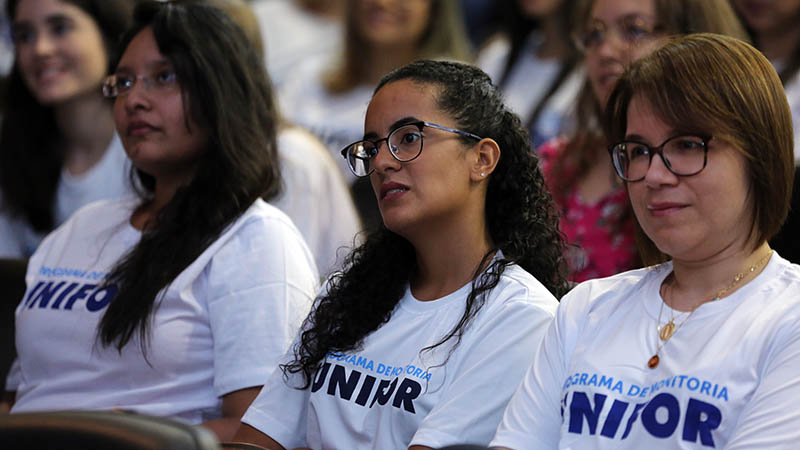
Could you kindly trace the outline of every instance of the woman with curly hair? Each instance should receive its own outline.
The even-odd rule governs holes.
[[[243,420],[236,439],[273,448],[436,448],[464,440],[487,443],[504,407],[528,365],[557,305],[556,298],[566,290],[557,217],[520,119],[507,108],[487,75],[474,67],[452,62],[418,61],[388,74],[378,85],[367,111],[364,139],[342,150],[356,176],[369,176],[385,224],[350,255],[344,271],[331,279],[318,299],[282,369],[271,378]]]

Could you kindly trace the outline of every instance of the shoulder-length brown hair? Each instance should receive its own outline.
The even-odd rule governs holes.
[[[470,61],[470,49],[463,22],[463,17],[458,0],[428,0],[431,4],[429,21],[418,45],[417,59],[449,59],[461,61]],[[345,31],[344,52],[341,59],[324,77],[324,84],[327,90],[332,93],[341,93],[349,91],[360,83],[364,81],[364,67],[367,62],[363,57],[367,44],[359,32],[355,18],[356,0],[348,0],[347,5],[347,11],[345,23]]]
[[[603,105],[598,104],[587,79],[578,96],[576,107],[576,131],[561,155],[552,168],[551,187],[556,198],[561,200],[586,173],[598,157],[605,157],[602,153],[608,142],[601,130],[602,112]],[[684,35],[692,33],[708,32],[732,36],[745,41],[749,40],[747,33],[727,0],[655,0],[655,6],[657,25],[667,35]],[[580,0],[577,6],[573,22],[578,29],[587,26],[595,0]]]
[[[751,45],[731,37],[704,33],[672,39],[653,53],[633,64],[620,78],[611,94],[607,105],[604,124],[607,135],[613,142],[623,139],[627,128],[627,111],[633,96],[642,96],[665,123],[676,129],[690,130],[711,135],[730,144],[746,158],[752,213],[750,231],[754,248],[769,240],[780,228],[788,213],[794,174],[792,118],[790,110],[779,76],[769,61]],[[640,242],[647,264],[665,259],[653,242],[643,236]]]

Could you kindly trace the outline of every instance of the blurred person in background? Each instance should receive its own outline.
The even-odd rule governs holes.
[[[793,118],[794,140],[794,154],[796,167],[794,190],[789,216],[780,232],[772,239],[771,244],[783,257],[795,263],[800,263],[800,239],[797,234],[800,229],[800,0],[732,0],[732,3],[750,32],[754,43],[772,63],[778,72],[788,99]]]
[[[291,124],[280,117],[278,127],[277,141],[282,181],[282,192],[270,202],[288,215],[301,232],[315,257],[319,273],[323,278],[340,267],[346,254],[353,248],[357,236],[362,227],[347,185],[336,164],[322,143],[309,132]],[[257,18],[251,6],[244,0],[206,0],[207,3],[224,11],[241,26],[250,42],[259,54],[263,54],[264,45]]]
[[[566,234],[568,243],[567,258],[571,271],[570,279],[575,282],[609,276],[639,266],[640,262],[635,243],[635,224],[624,187],[615,174],[607,153],[607,139],[600,127],[601,112],[617,79],[629,64],[650,53],[666,36],[702,32],[712,32],[747,39],[747,35],[727,0],[687,0],[679,3],[669,0],[582,0],[578,5],[574,38],[583,55],[586,77],[577,101],[575,134],[550,140],[538,150],[548,184],[560,209],[562,231]]]
[[[66,220],[75,210],[93,201],[132,194],[132,186],[127,176],[130,166],[114,126],[111,102],[102,97],[101,84],[118,52],[117,41],[128,25],[134,3],[127,0],[7,0],[7,13],[12,22],[12,33],[16,54],[14,65],[6,85],[5,105],[0,132],[0,258],[27,258],[34,252],[44,235]]]
[[[574,13],[575,0],[504,0],[502,28],[479,53],[476,64],[489,74],[493,80],[502,90],[510,107],[518,113],[530,132],[534,148],[553,138],[572,130],[570,126],[575,100],[583,80],[583,72],[579,68],[580,55],[568,38],[572,29],[570,15]]]
[[[264,42],[263,50],[268,71],[275,87],[280,88],[287,78],[293,78],[295,67],[308,58],[324,57],[339,52],[341,48],[345,0],[254,0],[249,2],[258,21]]]

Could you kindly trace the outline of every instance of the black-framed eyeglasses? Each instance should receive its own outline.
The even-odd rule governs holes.
[[[622,179],[629,182],[639,181],[644,179],[649,168],[654,154],[658,154],[669,171],[676,175],[683,176],[690,176],[701,172],[707,165],[708,142],[713,138],[711,136],[677,135],[669,138],[661,144],[655,147],[633,140],[619,142],[608,147],[615,170]]]
[[[391,155],[399,162],[408,162],[414,160],[421,154],[423,146],[423,136],[422,131],[425,126],[457,134],[466,137],[478,140],[483,139],[475,134],[424,121],[419,121],[406,124],[395,129],[385,138],[374,141],[362,140],[355,142],[345,147],[341,152],[342,156],[346,159],[351,170],[356,176],[361,177],[370,175],[374,169],[372,162],[377,155],[381,143],[386,141]]]

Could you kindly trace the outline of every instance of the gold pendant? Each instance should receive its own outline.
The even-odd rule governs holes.
[[[666,341],[671,338],[675,330],[675,323],[671,320],[661,328],[660,331],[659,336],[662,341]]]
[[[649,360],[647,364],[650,369],[653,369],[657,367],[659,363],[659,357],[657,354],[652,356]]]

